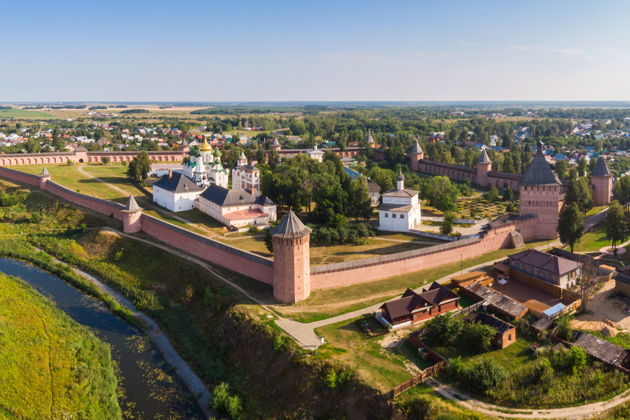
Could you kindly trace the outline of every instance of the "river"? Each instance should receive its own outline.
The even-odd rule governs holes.
[[[203,414],[191,394],[158,352],[152,346],[148,338],[137,328],[110,311],[102,302],[86,294],[55,276],[34,266],[20,261],[0,257],[0,272],[20,278],[49,299],[74,320],[87,327],[100,339],[110,345],[119,381],[119,401],[125,419],[204,419]]]

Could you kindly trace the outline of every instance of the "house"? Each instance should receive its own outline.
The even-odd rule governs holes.
[[[421,222],[421,209],[420,202],[418,198],[419,191],[404,188],[404,175],[400,171],[397,178],[397,186],[395,190],[388,191],[382,194],[382,203],[379,207],[379,230],[397,232],[408,232]]]
[[[500,315],[514,319],[520,319],[528,312],[528,308],[520,302],[500,292],[485,286],[480,283],[474,283],[462,289],[460,293],[470,297],[478,301],[485,301],[490,310]]]
[[[458,304],[459,296],[454,293],[450,290],[436,282],[434,282],[421,293],[417,293],[410,289],[406,290],[401,298],[387,302],[380,307],[381,311],[380,320],[384,320],[388,324],[395,328],[404,326],[431,318],[435,316],[458,308]]]
[[[581,274],[582,263],[533,249],[528,249],[508,257],[508,263],[510,267],[510,277],[524,278],[522,276],[538,279],[553,284],[562,288],[568,288],[576,285],[577,280]]]
[[[507,347],[516,341],[516,328],[512,325],[490,314],[483,312],[478,312],[468,316],[466,321],[473,322],[478,322],[484,325],[486,325],[496,330],[496,334],[493,340],[493,344],[496,348],[503,349]]]
[[[160,180],[153,184],[153,201],[163,207],[175,212],[191,210],[194,208],[196,199],[204,189],[199,186],[189,178],[177,172],[170,171],[168,174],[163,176]]]
[[[249,226],[264,226],[276,220],[276,205],[268,198],[262,194],[255,195],[242,190],[232,189],[228,189],[212,183],[198,198],[196,204],[196,208],[229,227],[238,228]]]

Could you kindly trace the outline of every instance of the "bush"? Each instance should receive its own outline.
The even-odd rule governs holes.
[[[16,193],[15,194],[11,194],[4,191],[0,191],[0,207],[10,207],[16,205],[22,201],[23,201],[24,197]]]
[[[239,420],[242,410],[241,402],[239,397],[235,395],[230,395],[228,383],[222,382],[214,389],[211,403],[211,407],[222,414],[227,416],[234,420]]]
[[[570,325],[570,318],[567,316],[561,316],[556,322],[557,327],[556,328],[555,334],[562,339],[568,341],[572,341],[574,332]]]
[[[374,235],[374,231],[369,224],[362,222],[350,223],[336,227],[326,227],[326,226],[314,228],[311,234],[311,242],[315,244],[329,245],[338,244],[352,244],[356,245],[365,244],[368,238]]]
[[[499,386],[504,381],[507,379],[508,375],[503,367],[490,360],[484,358],[467,367],[460,368],[460,382],[466,387],[471,390],[486,393],[491,389]]]
[[[461,317],[455,316],[450,313],[446,313],[435,317],[426,324],[429,331],[428,335],[429,339],[442,344],[452,344],[460,334],[464,326],[464,322]]]
[[[469,322],[463,330],[462,330],[458,339],[458,343],[461,348],[470,349],[477,352],[486,351],[490,349],[492,341],[496,334],[496,330],[490,326],[477,322]]]
[[[440,231],[443,235],[448,235],[452,233],[453,231],[453,226],[455,219],[455,215],[451,212],[447,212],[444,216],[444,220],[441,226]]]

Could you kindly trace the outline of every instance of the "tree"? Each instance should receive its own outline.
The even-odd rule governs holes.
[[[576,203],[581,211],[585,213],[593,206],[592,193],[587,177],[580,178],[574,179],[570,184],[565,197],[565,204],[572,203]]]
[[[615,256],[617,255],[617,250],[616,245],[623,242],[627,236],[627,225],[624,212],[619,202],[615,200],[611,203],[605,220],[606,236],[610,240]]]
[[[451,313],[448,313],[436,316],[427,323],[427,327],[429,330],[428,336],[433,340],[439,343],[446,344],[452,344],[459,335],[464,327],[464,322],[461,317],[455,316]]]
[[[486,199],[491,202],[495,202],[498,199],[499,195],[499,189],[498,191],[497,187],[494,186],[490,188],[490,189],[485,195]]]
[[[490,326],[477,322],[469,322],[461,332],[458,341],[460,347],[462,348],[471,349],[478,352],[482,351],[486,351],[490,349],[492,343],[492,339],[496,336],[496,330]]]
[[[505,189],[503,196],[503,201],[511,202],[514,198],[514,194],[511,188],[509,188],[509,187]]]
[[[101,160],[104,165],[108,165],[110,162],[110,158],[106,156],[101,159]]]
[[[143,151],[130,162],[127,171],[127,176],[136,182],[142,182],[146,180],[151,169],[151,165],[147,151]]]
[[[444,220],[441,226],[440,231],[443,235],[447,235],[451,234],[453,230],[453,226],[455,219],[455,215],[451,212],[446,212],[444,215]]]
[[[624,204],[630,202],[630,176],[626,175],[618,179],[613,188],[613,195],[615,199]]]
[[[581,301],[581,309],[585,312],[587,309],[587,305],[588,301],[595,293],[602,277],[597,266],[592,262],[587,262],[581,268],[581,272],[577,284]]]
[[[575,244],[579,242],[584,232],[584,216],[577,204],[573,202],[566,206],[565,207],[560,214],[558,222],[558,232],[562,243],[569,246],[573,253]]]
[[[437,176],[429,179],[425,186],[424,197],[428,200],[430,205],[438,210],[445,212],[456,210],[459,192],[457,187],[451,183],[450,179],[444,176]]]

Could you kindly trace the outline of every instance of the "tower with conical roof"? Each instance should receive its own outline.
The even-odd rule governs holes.
[[[413,171],[420,171],[420,162],[424,157],[424,153],[418,141],[416,140],[409,153],[410,165],[410,169]]]
[[[39,187],[41,191],[46,190],[46,186],[47,182],[51,179],[51,177],[47,169],[48,168],[43,168],[39,176]]]
[[[543,153],[543,144],[539,141],[537,147],[537,151],[529,166],[519,181],[520,209],[520,216],[526,216],[531,215],[536,216],[536,221],[533,227],[534,233],[527,236],[528,240],[536,239],[540,240],[557,238],[558,217],[564,201],[563,185],[553,172]]]
[[[213,162],[213,157],[212,150],[213,152],[212,146],[208,143],[206,138],[204,136],[204,140],[203,142],[199,147],[199,153],[205,163],[208,164]]]
[[[481,154],[476,166],[476,184],[480,186],[489,186],[488,174],[492,169],[492,162],[489,157],[485,146],[483,146]]]
[[[604,159],[601,156],[597,161],[591,175],[592,191],[593,203],[597,206],[606,205],[610,203],[612,196],[612,185],[613,177]]]
[[[293,211],[289,211],[277,227],[271,231],[274,257],[273,270],[273,290],[275,299],[283,303],[294,303],[308,298],[311,290],[310,283],[310,235],[311,229],[304,225]]]
[[[374,147],[375,143],[371,131],[371,129],[368,129],[368,131],[365,141],[368,147]]]
[[[123,226],[123,232],[128,233],[133,233],[138,232],[142,229],[141,220],[142,213],[142,209],[137,203],[133,195],[130,195],[126,207],[121,211]]]

